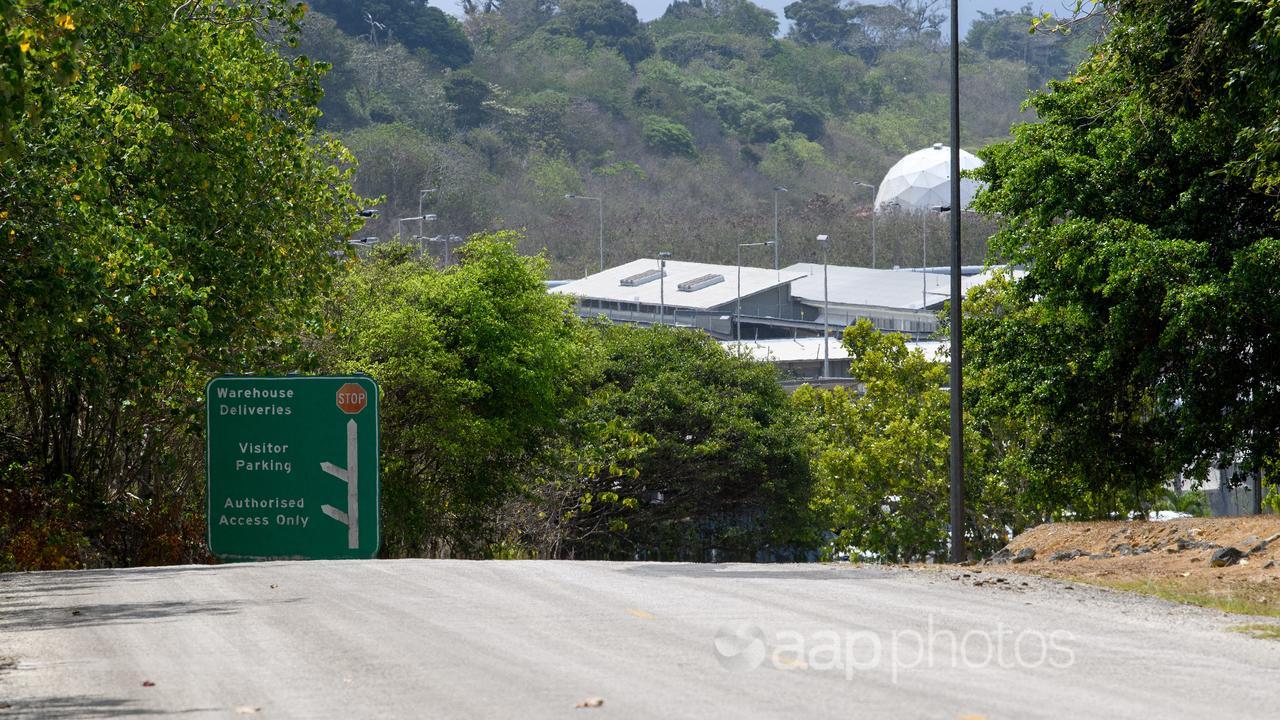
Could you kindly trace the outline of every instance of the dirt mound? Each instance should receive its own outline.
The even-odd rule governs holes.
[[[1016,536],[1000,554],[983,564],[993,571],[1007,570],[1102,584],[1249,614],[1280,615],[1280,515],[1241,517],[1189,518],[1163,522],[1133,521],[1072,522],[1044,524]]]
[[[1049,560],[1056,554],[1079,552],[1083,555],[1131,556],[1164,550],[1166,554],[1190,551],[1208,551],[1223,547],[1234,547],[1246,553],[1263,543],[1268,544],[1251,555],[1252,559],[1268,560],[1280,557],[1280,523],[1280,516],[1264,515],[1246,517],[1189,518],[1162,522],[1133,521],[1069,522],[1040,525],[1019,535],[1009,543],[1008,548],[1014,554],[1026,548],[1035,549],[1037,562]]]

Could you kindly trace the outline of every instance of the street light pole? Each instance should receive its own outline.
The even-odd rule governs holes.
[[[960,73],[958,0],[950,0],[951,58],[950,149],[951,269],[950,339],[951,349],[950,378],[951,389],[950,402],[950,511],[951,541],[949,559],[956,564],[966,559],[965,537],[962,390],[962,368],[961,257],[960,138]]]
[[[603,202],[602,197],[597,197],[583,196],[572,194],[566,194],[564,199],[573,199],[594,201],[598,203],[599,215],[599,269],[601,272],[605,269],[604,258],[604,231]]]
[[[922,311],[927,307],[927,231],[928,210],[922,210],[922,264],[921,268],[922,282]]]
[[[403,221],[421,221],[421,216],[411,217],[399,218],[397,221],[397,240],[403,243]]]
[[[830,378],[829,351],[829,315],[828,266],[828,235],[823,234],[816,237],[822,248],[824,272],[823,276],[824,282],[824,306],[823,329],[824,346],[823,377]]]
[[[872,248],[871,263],[871,267],[875,268],[877,264],[876,220],[876,198],[878,194],[878,188],[874,185],[856,180],[852,183],[856,186],[864,187],[870,190],[871,196],[871,242]]]
[[[777,247],[775,241],[764,241],[766,242],[744,243],[738,243],[737,250],[737,291],[735,307],[734,324],[734,329],[735,339],[741,341],[740,323],[741,305],[741,280],[742,258],[742,248],[746,247],[767,246],[772,246]]]
[[[419,234],[420,236],[424,235],[423,220],[424,215],[423,208],[423,203],[424,197],[428,194],[438,192],[438,188],[433,188],[429,189],[420,190],[418,201],[419,221]]]
[[[663,251],[658,253],[660,278],[659,324],[665,325],[665,267],[667,258],[671,257],[672,253],[668,251]]]
[[[774,267],[775,271],[780,270],[779,259],[779,215],[778,192],[789,192],[787,188],[780,186],[773,187],[774,213],[773,234],[774,256]]]

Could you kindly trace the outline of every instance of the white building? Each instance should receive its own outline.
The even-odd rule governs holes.
[[[791,296],[808,310],[803,316],[822,326],[826,297],[829,301],[830,315],[827,320],[830,326],[841,329],[867,318],[878,330],[903,333],[916,337],[929,336],[938,330],[938,313],[950,296],[950,275],[946,273],[905,269],[895,270],[829,265],[825,269],[826,285],[824,290],[824,266],[819,263],[798,263],[784,269],[805,275],[791,285]],[[991,279],[991,270],[961,277],[962,293]]]
[[[802,272],[667,260],[664,274],[657,259],[647,257],[585,277],[550,287],[548,292],[578,297],[578,313],[585,317],[605,316],[615,321],[642,324],[666,324],[699,327],[720,338],[734,338],[733,320],[740,302],[745,336],[755,336],[755,325],[760,319],[788,317],[795,314],[795,304],[790,294],[790,284],[804,276]],[[753,326],[750,333],[744,327],[750,322]]]
[[[804,337],[757,340],[725,341],[720,343],[729,352],[742,353],[760,362],[768,362],[778,365],[785,377],[809,379],[822,377],[849,378],[849,355],[839,337],[831,337],[825,351],[825,359],[830,367],[830,375],[824,374],[824,342],[822,337]],[[943,362],[947,360],[945,343],[935,341],[907,342],[908,349],[920,349],[927,358],[935,362]]]
[[[779,271],[742,266],[739,303],[738,266],[667,260],[664,275],[657,259],[640,259],[578,280],[550,283],[548,292],[577,297],[578,313],[584,317],[604,316],[613,321],[646,325],[663,324],[702,328],[719,339],[761,340],[820,336],[827,327],[837,338],[845,327],[865,318],[881,331],[902,333],[918,340],[928,339],[938,328],[937,314],[950,293],[949,275],[940,271],[871,269],[812,263],[797,263]],[[992,277],[989,271],[961,277],[964,292]],[[824,299],[824,273],[831,315],[826,315]]]

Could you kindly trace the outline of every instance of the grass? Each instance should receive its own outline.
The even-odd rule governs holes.
[[[1231,626],[1230,630],[1248,635],[1255,638],[1261,639],[1280,640],[1280,625],[1260,623]]]
[[[1280,617],[1280,591],[1273,587],[1235,588],[1227,586],[1211,587],[1201,582],[1187,581],[1182,579],[1156,578],[1137,579],[1075,578],[1078,582],[1085,582],[1121,590],[1148,595],[1175,602],[1214,609],[1233,614],[1259,616]]]

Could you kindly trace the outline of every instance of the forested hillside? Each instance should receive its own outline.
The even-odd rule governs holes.
[[[553,276],[577,276],[595,267],[598,220],[596,203],[565,198],[566,194],[603,197],[606,258],[612,264],[669,249],[685,259],[731,262],[738,242],[772,236],[774,186],[789,188],[779,201],[783,263],[813,259],[816,233],[831,234],[835,262],[870,264],[870,188],[900,156],[947,138],[946,46],[939,31],[946,19],[940,0],[894,0],[879,5],[837,0],[801,0],[786,7],[791,32],[779,39],[777,17],[745,0],[676,0],[659,20],[643,24],[622,0],[491,0],[467,3],[463,22],[417,0],[316,0],[297,52],[333,65],[324,82],[322,126],[340,135],[359,160],[357,191],[384,199],[382,215],[365,234],[394,237],[398,218],[417,215],[421,190],[425,210],[440,217],[426,235],[467,235],[484,229],[523,228],[525,253],[547,249]],[[962,144],[970,151],[1007,136],[1011,124],[1028,119],[1019,109],[1029,90],[1068,73],[1096,37],[1095,27],[1032,33],[1030,6],[1022,13],[985,15],[969,30],[963,50]],[[881,263],[919,263],[919,219],[884,221]],[[989,227],[973,219],[966,261],[980,261]],[[930,253],[941,258],[944,239],[940,224]]]

